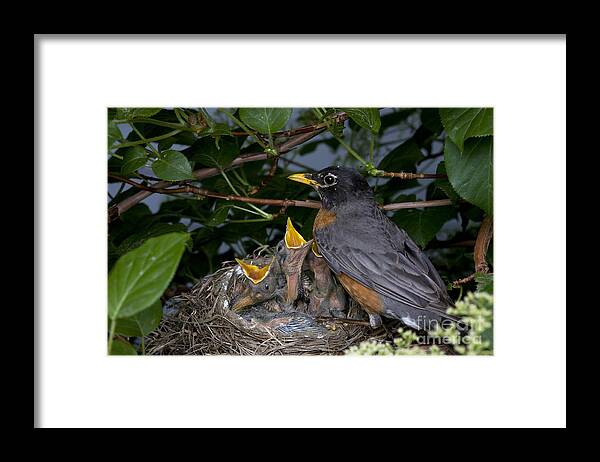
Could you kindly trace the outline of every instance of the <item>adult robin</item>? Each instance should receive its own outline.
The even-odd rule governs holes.
[[[313,234],[318,250],[345,289],[368,314],[372,328],[382,325],[381,316],[397,319],[412,328],[422,330],[433,330],[437,325],[448,326],[450,321],[460,321],[455,317],[447,314],[446,309],[452,305],[444,283],[429,259],[404,231],[396,226],[386,215],[375,202],[373,192],[365,178],[354,169],[338,166],[326,168],[316,173],[302,173],[291,175],[288,179],[313,186],[321,197],[321,207],[314,221]]]
[[[268,303],[266,306],[275,311],[281,311],[278,307],[278,303],[276,299],[281,297],[283,288],[279,279],[277,260],[273,257],[268,260],[255,261],[256,264],[237,259],[238,270],[242,275],[236,274],[230,289],[229,305],[233,311],[238,312],[248,307],[259,303],[273,301],[273,303]]]

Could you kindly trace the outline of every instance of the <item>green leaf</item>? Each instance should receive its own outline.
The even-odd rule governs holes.
[[[435,180],[435,186],[442,190],[452,201],[454,203],[458,202],[460,198],[457,192],[456,192],[447,178],[440,178]],[[436,174],[443,174],[448,175],[445,166],[445,162],[440,162],[437,167]]]
[[[241,108],[239,111],[239,115],[243,123],[249,127],[261,133],[272,133],[280,130],[285,127],[286,124],[292,113],[292,108]]]
[[[215,123],[214,126],[210,127],[208,133],[209,134],[214,137],[231,135],[231,129],[228,124],[224,123]]]
[[[493,108],[449,108],[439,110],[441,119],[448,136],[457,146],[460,152],[463,152],[464,147],[464,143],[468,138],[493,135]]]
[[[163,311],[161,302],[158,299],[157,301],[145,309],[129,317],[116,320],[115,332],[130,337],[141,337],[148,334],[158,327],[162,317]]]
[[[230,206],[225,206],[217,209],[206,224],[207,226],[214,227],[219,225],[224,222],[227,217],[229,210]]]
[[[380,115],[378,109],[374,108],[342,108],[343,111],[347,113],[352,120],[360,126],[371,131],[372,133],[377,134],[381,126],[381,120]]]
[[[209,167],[215,167],[220,169],[224,169],[229,166],[234,159],[238,156],[240,151],[236,140],[231,137],[226,137],[221,139],[218,146],[215,139],[209,138],[204,138],[196,143],[191,150],[192,154],[192,159],[202,165]]]
[[[108,171],[109,172],[120,173],[123,164],[123,160],[113,155],[112,154],[107,163]],[[120,181],[112,178],[108,178],[108,183],[120,182]]]
[[[134,224],[139,224],[141,220],[152,217],[152,213],[147,204],[139,203],[121,215],[120,219],[124,222]]]
[[[477,285],[476,292],[486,292],[493,295],[493,273],[475,273],[475,281]]]
[[[110,151],[114,146],[116,141],[119,141],[123,139],[123,135],[118,126],[113,120],[108,120],[108,150]]]
[[[134,112],[134,108],[116,108],[116,118],[119,119],[132,119],[133,117]]]
[[[164,152],[161,158],[157,159],[152,165],[152,169],[156,176],[164,180],[175,181],[189,179],[193,178],[191,166],[184,154],[178,151],[170,150]]]
[[[165,139],[159,141],[158,146],[160,151],[165,151],[171,148],[172,145],[177,144],[189,146],[193,145],[197,138],[194,134],[188,131],[184,131]]]
[[[462,155],[454,142],[446,139],[444,158],[449,180],[455,190],[461,197],[484,210],[488,214],[492,215],[493,197],[492,136],[467,139]]]
[[[108,313],[111,320],[131,316],[143,310],[159,299],[173,277],[189,236],[187,233],[171,233],[162,236],[149,239],[138,248],[122,256],[113,267],[108,277]]]
[[[417,144],[414,140],[411,139],[401,144],[388,153],[380,162],[377,168],[388,172],[414,171],[417,163],[423,159],[423,155],[420,150]]]
[[[125,175],[129,174],[144,166],[147,160],[145,149],[141,146],[133,146],[123,150],[124,152],[123,156],[124,160],[121,169],[121,173]]]
[[[131,120],[135,118],[149,118],[161,111],[161,108],[116,108],[116,115],[117,119],[124,119]]]
[[[456,208],[447,207],[433,207],[420,210],[416,209],[409,209],[397,211],[392,220],[406,231],[413,240],[423,249],[431,239],[433,239],[442,226],[449,220],[456,216]]]
[[[161,111],[161,108],[135,108],[134,111],[134,117],[139,118],[149,118]]]
[[[228,124],[224,123],[216,123],[211,127],[207,127],[195,133],[195,136],[199,139],[211,136],[212,137],[217,140],[222,136],[231,136],[231,128]]]
[[[136,355],[138,354],[134,347],[128,342],[120,339],[114,339],[111,346],[111,350],[109,351],[109,355]]]
[[[181,223],[172,224],[168,223],[159,222],[144,228],[140,231],[132,234],[123,240],[116,250],[119,256],[124,254],[140,246],[148,239],[170,233],[181,232],[187,232],[187,226]]]

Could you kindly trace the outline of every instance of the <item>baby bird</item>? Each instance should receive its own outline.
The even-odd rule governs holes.
[[[312,290],[309,299],[308,313],[314,316],[324,316],[345,317],[346,302],[347,302],[345,291],[333,275],[326,261],[319,253],[315,241],[311,246],[311,252],[309,252],[305,262],[305,267],[309,269],[314,275],[314,281]]]
[[[274,300],[282,295],[283,288],[280,284],[278,272],[279,265],[275,258],[271,258],[269,261],[265,262],[256,261],[257,265],[238,259],[236,260],[244,277],[237,279],[233,287],[230,302],[231,310],[237,312],[255,304]],[[282,311],[279,307],[278,303],[269,303],[268,306],[275,311]]]
[[[273,313],[263,309],[261,304],[243,311],[240,315],[243,319],[249,322],[265,326],[284,335],[318,338],[322,338],[328,334],[328,330],[320,324],[310,315],[297,311]]]
[[[313,241],[306,241],[298,231],[294,227],[289,217],[288,217],[284,239],[277,244],[276,251],[276,258],[282,273],[285,277],[286,293],[284,300],[287,307],[291,308],[298,298],[300,287],[300,281],[303,263]]]

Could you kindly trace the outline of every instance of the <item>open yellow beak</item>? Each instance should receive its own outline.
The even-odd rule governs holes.
[[[308,173],[297,173],[299,174],[295,174],[288,176],[288,179],[294,181],[302,183],[307,184],[314,187],[318,185],[318,182],[312,179],[312,175]]]
[[[284,240],[285,244],[288,249],[295,249],[304,246],[307,242],[303,237],[294,227],[290,218],[288,216],[285,235]]]
[[[255,285],[261,282],[269,273],[271,266],[272,262],[262,267],[262,268],[245,262],[242,260],[236,258],[236,261],[240,266],[245,276],[249,278]]]

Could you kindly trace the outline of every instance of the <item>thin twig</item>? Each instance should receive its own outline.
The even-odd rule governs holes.
[[[443,174],[418,173],[400,172],[391,172],[379,171],[376,176],[398,178],[402,180],[423,179],[428,179],[447,178],[447,175]]]
[[[109,177],[121,181],[125,182],[137,188],[153,193],[170,194],[189,193],[201,196],[231,201],[236,201],[260,205],[279,206],[292,206],[314,208],[320,208],[320,203],[316,201],[306,200],[276,199],[256,198],[234,195],[223,194],[196,187],[191,185],[183,185],[173,188],[163,188],[146,186],[129,179],[120,177],[117,175],[109,173]]]
[[[254,195],[264,188],[271,180],[275,174],[278,166],[279,156],[273,159],[271,167],[269,171],[265,177],[261,181],[260,185],[253,187],[248,193],[249,197],[250,196]]]
[[[443,199],[439,200],[417,201],[408,202],[394,203],[381,206],[383,210],[390,211],[401,209],[405,209],[427,207],[445,206],[452,205],[452,201],[449,199]]]
[[[461,286],[465,284],[474,280],[475,274],[475,273],[472,274],[464,278],[456,280],[457,281],[452,282],[452,286],[456,288]]]
[[[147,186],[136,182],[130,179],[121,177],[109,172],[108,176],[116,180],[125,182],[137,188],[151,193],[172,194],[189,193],[201,196],[231,201],[237,201],[260,205],[284,207],[288,207],[292,206],[318,209],[321,206],[319,201],[307,200],[277,199],[256,198],[234,195],[223,194],[196,187],[191,185],[181,185],[171,188],[164,188],[155,186]],[[451,200],[432,200],[430,201],[418,201],[388,204],[381,207],[387,211],[409,208],[431,207],[440,206],[451,205]]]
[[[315,320],[329,323],[344,324],[350,324],[370,326],[369,321],[345,318],[326,317],[320,316],[322,317],[316,317]]]

